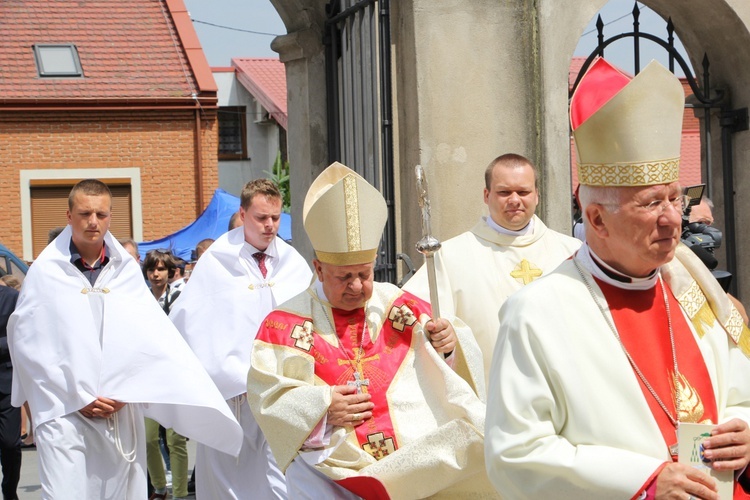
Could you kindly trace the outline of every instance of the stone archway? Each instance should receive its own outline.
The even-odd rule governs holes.
[[[401,251],[408,252],[420,237],[418,212],[409,180],[416,163],[425,166],[435,199],[433,205],[433,230],[441,240],[469,229],[484,208],[481,199],[481,170],[497,154],[512,151],[527,155],[540,166],[543,201],[538,212],[549,226],[560,231],[570,230],[570,187],[568,125],[568,69],[578,41],[588,23],[608,0],[539,0],[532,2],[425,0],[401,0],[393,3],[394,122],[398,133],[394,142],[396,167],[405,180],[395,202]],[[272,0],[290,34],[277,38],[272,45],[286,64],[289,93],[289,137],[293,198],[301,200],[312,179],[326,166],[325,78],[322,40],[326,0]],[[643,0],[644,4],[664,17],[671,16],[695,68],[706,51],[712,60],[711,82],[730,91],[733,108],[746,107],[750,99],[750,37],[750,4],[745,0]],[[741,168],[750,160],[750,131],[734,134],[735,186],[740,195],[750,186],[750,169]],[[750,224],[750,197],[735,196],[736,245],[740,249],[750,246],[750,232],[741,230]],[[750,297],[750,255],[738,254],[739,286],[740,297]],[[718,167],[712,179],[718,211],[724,210],[722,171]],[[311,256],[301,224],[295,222],[294,239]],[[296,221],[300,221],[301,202],[292,209]],[[723,227],[725,221],[717,217],[717,224]],[[717,141],[712,150],[721,151]]]

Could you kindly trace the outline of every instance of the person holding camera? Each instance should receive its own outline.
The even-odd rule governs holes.
[[[713,255],[714,250],[721,244],[722,234],[720,230],[713,227],[714,218],[712,212],[714,204],[708,197],[702,196],[700,203],[688,208],[683,216],[683,230],[682,239],[714,274],[714,270],[718,264],[718,260]],[[750,324],[746,309],[738,299],[728,293],[726,294],[740,314],[745,324]],[[723,274],[731,280],[731,274],[724,271],[716,271]],[[701,234],[700,239],[695,239],[694,234]],[[730,283],[727,279],[726,286]],[[722,280],[719,280],[723,287]],[[687,218],[687,224],[684,223]]]

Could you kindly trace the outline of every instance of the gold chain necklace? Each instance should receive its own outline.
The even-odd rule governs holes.
[[[679,413],[681,405],[679,378],[679,373],[670,308],[666,289],[660,275],[658,280],[661,288],[667,316],[673,366],[673,370],[675,394],[675,409],[676,415],[673,416],[641,371],[626,348],[618,332],[601,302],[594,293],[592,285],[583,272],[577,260],[574,259],[575,266],[580,276],[610,329],[619,343],[631,366],[641,381],[667,416],[676,430],[679,425]],[[677,445],[675,444],[670,446],[670,453],[677,454]]]

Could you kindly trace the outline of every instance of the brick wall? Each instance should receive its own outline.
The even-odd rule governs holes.
[[[217,155],[217,127],[215,113],[205,113],[201,118],[201,130],[204,193],[200,207],[196,207],[195,144],[195,111],[155,111],[126,112],[0,112],[0,184],[3,188],[3,208],[0,212],[0,241],[17,254],[22,255],[22,236],[19,171],[31,169],[119,168],[136,167],[140,169],[142,190],[143,236],[145,240],[160,238],[190,223],[208,203],[218,184]]]

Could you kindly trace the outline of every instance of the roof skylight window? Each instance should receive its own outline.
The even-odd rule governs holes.
[[[33,48],[39,76],[45,78],[83,77],[83,73],[77,49],[74,44],[34,44]]]

